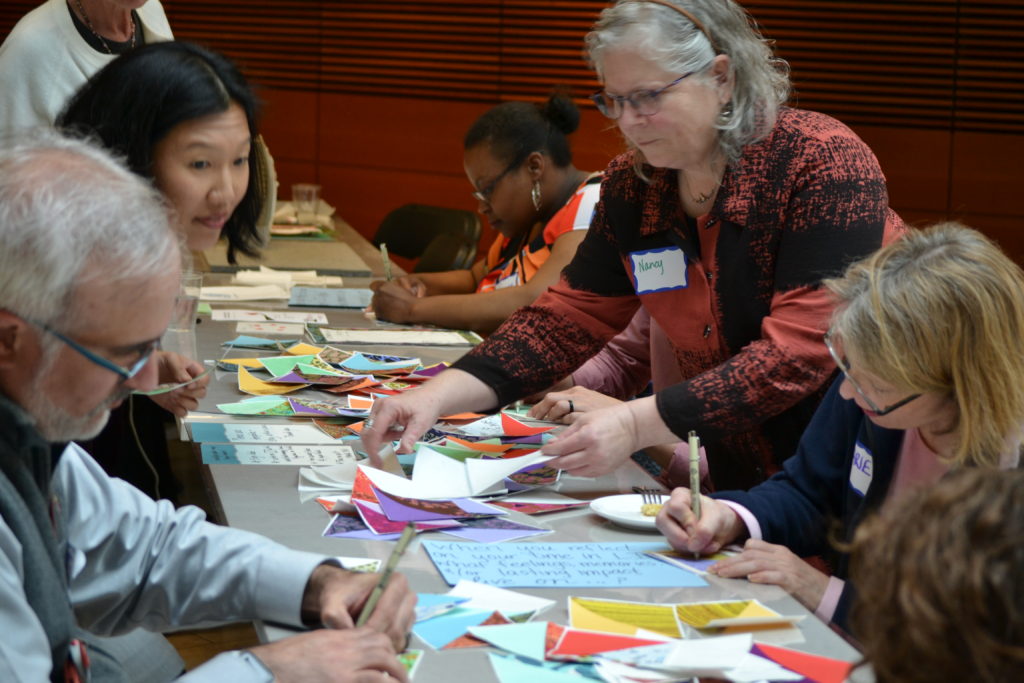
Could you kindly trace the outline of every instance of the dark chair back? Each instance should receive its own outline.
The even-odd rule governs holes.
[[[430,250],[430,260],[421,267],[418,262],[413,272],[434,272],[464,268],[471,265],[476,255],[476,248],[482,229],[478,215],[471,211],[416,204],[406,204],[392,211],[383,219],[374,236],[373,243],[378,246],[386,242],[389,251],[405,258],[425,260]]]

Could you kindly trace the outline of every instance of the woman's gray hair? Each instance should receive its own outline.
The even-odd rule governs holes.
[[[69,310],[77,287],[98,276],[115,283],[154,276],[180,255],[179,239],[170,224],[167,205],[158,191],[147,182],[127,170],[107,152],[86,141],[68,138],[48,129],[39,129],[0,142],[0,307],[42,324],[71,325],[76,311]]]
[[[692,72],[709,87],[719,87],[707,72],[716,54],[728,54],[734,83],[732,98],[715,125],[719,132],[719,147],[730,162],[739,159],[745,146],[764,138],[775,124],[779,107],[788,99],[791,88],[788,63],[774,55],[771,42],[761,35],[753,19],[734,0],[675,0],[671,2],[703,23],[704,32],[683,13],[659,3],[642,0],[622,0],[603,11],[585,39],[586,53],[591,66],[601,75],[603,54],[608,50],[625,48],[637,50],[669,72],[681,74]]]

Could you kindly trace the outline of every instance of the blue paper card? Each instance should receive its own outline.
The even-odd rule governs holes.
[[[647,551],[669,549],[664,543],[526,543],[486,545],[423,540],[422,544],[447,583],[453,585],[464,579],[501,587],[535,588],[550,587],[573,588],[634,587],[699,587],[707,585],[706,581],[692,572],[666,564],[642,554]]]
[[[294,286],[291,290],[289,306],[298,306],[326,307],[347,308],[366,308],[372,299],[373,293],[370,289],[336,288],[319,288],[299,286]]]

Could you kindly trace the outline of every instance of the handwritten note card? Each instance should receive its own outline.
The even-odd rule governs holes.
[[[233,423],[224,424],[212,423],[190,423],[193,441],[200,442],[228,443],[305,444],[336,444],[335,439],[314,426],[307,424],[285,424]]]
[[[366,308],[372,299],[373,293],[370,289],[335,289],[294,286],[291,291],[290,306],[303,306],[349,308]]]
[[[330,445],[240,445],[205,443],[201,446],[203,464],[252,464],[275,465],[333,465],[356,461],[356,454],[350,446]]]
[[[422,544],[446,581],[452,585],[463,579],[504,587],[688,587],[707,586],[706,582],[694,573],[665,564],[643,555],[645,551],[665,548],[664,543],[529,543],[485,545],[424,540]]]

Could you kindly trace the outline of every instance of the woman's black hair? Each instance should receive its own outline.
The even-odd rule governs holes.
[[[464,137],[464,149],[470,149],[482,143],[488,143],[495,156],[507,165],[524,160],[532,152],[541,151],[551,158],[555,165],[562,168],[569,166],[573,160],[567,136],[578,128],[580,117],[579,109],[567,94],[558,91],[542,104],[534,104],[523,102],[506,102],[493,107],[476,120]]]
[[[253,140],[249,155],[250,175],[245,195],[222,229],[228,240],[228,260],[234,264],[236,251],[255,256],[260,241],[256,222],[267,199],[261,192],[259,178],[264,175],[263,162],[256,146],[258,102],[244,77],[226,57],[196,45],[184,42],[160,42],[146,45],[119,56],[94,75],[70,100],[56,122],[57,126],[70,132],[94,137],[107,148],[125,158],[130,169],[138,175],[153,179],[154,148],[177,124],[226,111],[233,102],[244,110]]]

